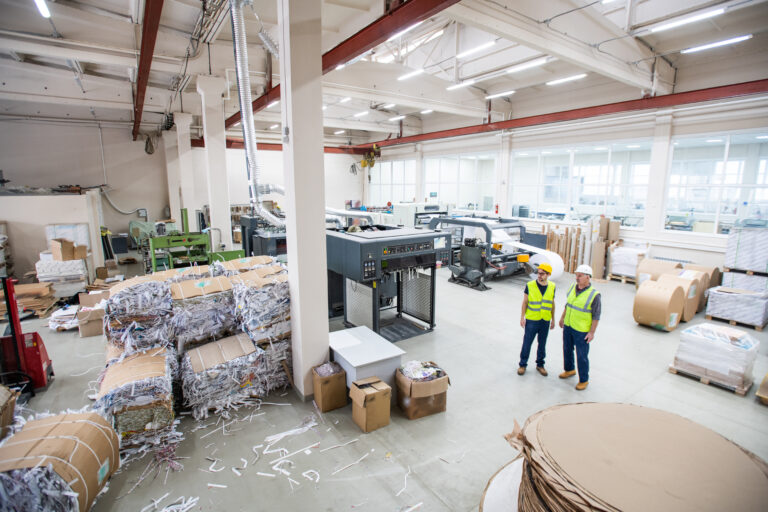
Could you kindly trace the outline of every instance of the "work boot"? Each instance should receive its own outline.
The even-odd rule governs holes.
[[[542,376],[548,376],[548,372],[546,370],[543,366],[537,366],[536,369]]]
[[[586,382],[579,382],[575,387],[576,390],[582,390],[586,389],[588,385],[588,381],[584,381]]]
[[[560,374],[559,373],[559,378],[564,379],[571,377],[577,374],[575,370],[570,370],[572,371],[565,371]]]
[[[526,371],[526,367],[520,366],[517,371],[517,374],[522,376],[523,375],[524,375]]]

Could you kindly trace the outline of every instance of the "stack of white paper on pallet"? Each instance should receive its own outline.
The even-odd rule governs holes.
[[[185,405],[192,408],[193,416],[197,419],[207,418],[211,408],[218,412],[241,403],[249,397],[254,396],[264,397],[267,393],[267,386],[257,378],[258,369],[266,363],[263,359],[264,351],[254,345],[247,335],[241,334],[203,345],[188,351],[182,356],[180,374]]]
[[[758,292],[733,288],[720,287],[708,289],[709,294],[706,311],[707,315],[718,319],[729,320],[757,327],[763,327],[768,321],[768,292]]]
[[[727,242],[725,260],[724,266],[727,268],[749,270],[761,272],[768,272],[768,229],[764,228],[735,228],[730,233]]]
[[[722,279],[722,285],[726,287],[762,292],[768,292],[768,276],[756,275],[749,275],[744,273],[734,272],[724,272]]]
[[[636,277],[638,262],[648,254],[648,245],[631,244],[627,242],[620,242],[612,246],[611,244],[608,264],[610,265],[609,274],[613,275],[630,277],[634,278]]]
[[[203,343],[215,340],[233,333],[237,328],[237,323],[231,283],[227,277],[218,277],[183,281],[171,285],[171,295],[173,299],[173,313],[171,324],[178,351],[181,353]]]
[[[85,260],[79,259],[77,260],[59,261],[55,260],[43,261],[39,261],[35,264],[38,281],[52,283],[54,294],[56,298],[70,297],[86,289],[88,276]]]
[[[717,325],[710,322],[689,327],[681,332],[679,346],[673,362],[674,368],[701,377],[705,377],[721,384],[744,390],[748,389],[753,381],[753,366],[758,353],[759,341],[744,331],[725,325]]]

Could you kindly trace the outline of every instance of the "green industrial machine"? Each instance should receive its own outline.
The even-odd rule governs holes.
[[[147,239],[148,245],[148,255],[151,262],[151,271],[155,272],[159,269],[170,269],[198,264],[209,264],[215,261],[223,262],[244,257],[244,251],[238,250],[215,252],[211,252],[211,246],[209,233],[197,233],[189,232],[189,227],[187,209],[181,209],[182,232],[163,236],[152,236]]]

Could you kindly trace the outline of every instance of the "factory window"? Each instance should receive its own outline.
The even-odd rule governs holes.
[[[650,167],[650,140],[629,143],[597,144],[589,146],[518,151],[513,154],[510,184],[511,212],[512,216],[559,220],[582,220],[594,215],[604,214],[620,220],[624,226],[639,227],[643,225]]]
[[[768,156],[768,137],[762,134],[735,134],[728,135],[688,138],[680,137],[673,140],[672,159],[670,167],[665,215],[665,229],[709,233],[727,234],[734,226],[758,226],[765,227],[768,223],[768,185],[766,173],[766,160]]]
[[[493,211],[495,198],[496,174],[496,158],[494,154],[464,154],[460,155],[424,158],[425,171],[425,194],[427,202],[454,205],[458,208],[485,211]]]
[[[368,204],[372,206],[383,206],[390,202],[414,201],[416,197],[416,189],[415,160],[398,160],[394,161],[378,161],[370,171],[369,195]]]

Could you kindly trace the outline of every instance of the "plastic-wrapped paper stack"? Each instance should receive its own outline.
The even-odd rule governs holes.
[[[203,343],[223,337],[237,330],[237,321],[232,289],[232,284],[228,278],[220,276],[198,280],[188,280],[171,285],[171,295],[173,299],[173,313],[171,324],[178,351],[181,353]]]
[[[759,292],[722,287],[709,288],[706,314],[710,317],[733,321],[761,328],[768,323],[768,292]]]
[[[608,264],[609,268],[608,274],[635,278],[636,276],[639,260],[647,256],[648,250],[647,245],[632,245],[627,242],[621,242],[621,245],[610,245]]]
[[[197,419],[207,418],[209,409],[219,412],[252,396],[266,396],[268,385],[256,377],[260,367],[264,365],[263,357],[264,351],[254,345],[247,335],[239,334],[189,350],[182,356],[180,372],[185,405],[192,408],[193,416]]]
[[[731,269],[736,269],[749,270],[768,273],[768,229],[764,228],[736,228],[730,231],[727,243],[724,267]]]
[[[505,437],[524,457],[517,507],[520,512],[543,511],[571,512],[575,511],[666,510],[714,511],[733,510],[756,512],[764,511],[768,498],[768,466],[756,457],[720,435],[690,420],[669,412],[628,404],[604,403],[581,403],[554,406],[538,412],[529,417],[521,429],[516,423],[514,431]]]
[[[247,333],[255,343],[280,340],[290,337],[290,298],[287,272],[279,264],[261,268],[232,277],[237,315],[243,331]]]
[[[753,275],[737,272],[724,272],[722,279],[722,285],[726,287],[735,288],[759,292],[768,292],[768,276],[757,275]]]
[[[680,341],[673,365],[675,369],[690,373],[700,377],[706,377],[718,383],[746,391],[753,383],[753,366],[758,353],[759,341],[744,331],[727,326],[708,323],[688,327],[680,333]]]
[[[147,351],[126,356],[107,367],[99,379],[99,388],[94,405],[94,409],[104,415],[113,419],[113,426],[122,438],[121,449],[137,445],[144,446],[150,437],[160,438],[160,445],[163,439],[175,435],[173,384],[178,365],[175,355],[171,349],[155,348]]]
[[[60,261],[54,260],[38,261],[35,265],[37,276],[39,282],[48,282],[52,283],[55,298],[70,297],[84,290],[87,284],[88,273],[84,259]]]
[[[125,281],[112,287],[104,316],[104,329],[108,342],[129,353],[145,350],[150,348],[168,346],[170,342],[169,320],[168,316],[171,311],[171,297],[169,285],[165,282],[156,280],[149,276],[142,276]]]
[[[275,264],[275,259],[270,256],[261,255],[250,257],[237,259],[224,262],[215,262],[211,265],[213,275],[219,275],[232,276],[267,266],[271,266]]]
[[[119,441],[115,432],[102,417],[94,413],[79,413],[52,416],[27,422],[20,431],[7,439],[0,446],[0,511],[17,512],[39,511],[54,512],[87,512],[111,476],[119,467],[118,445]]]

